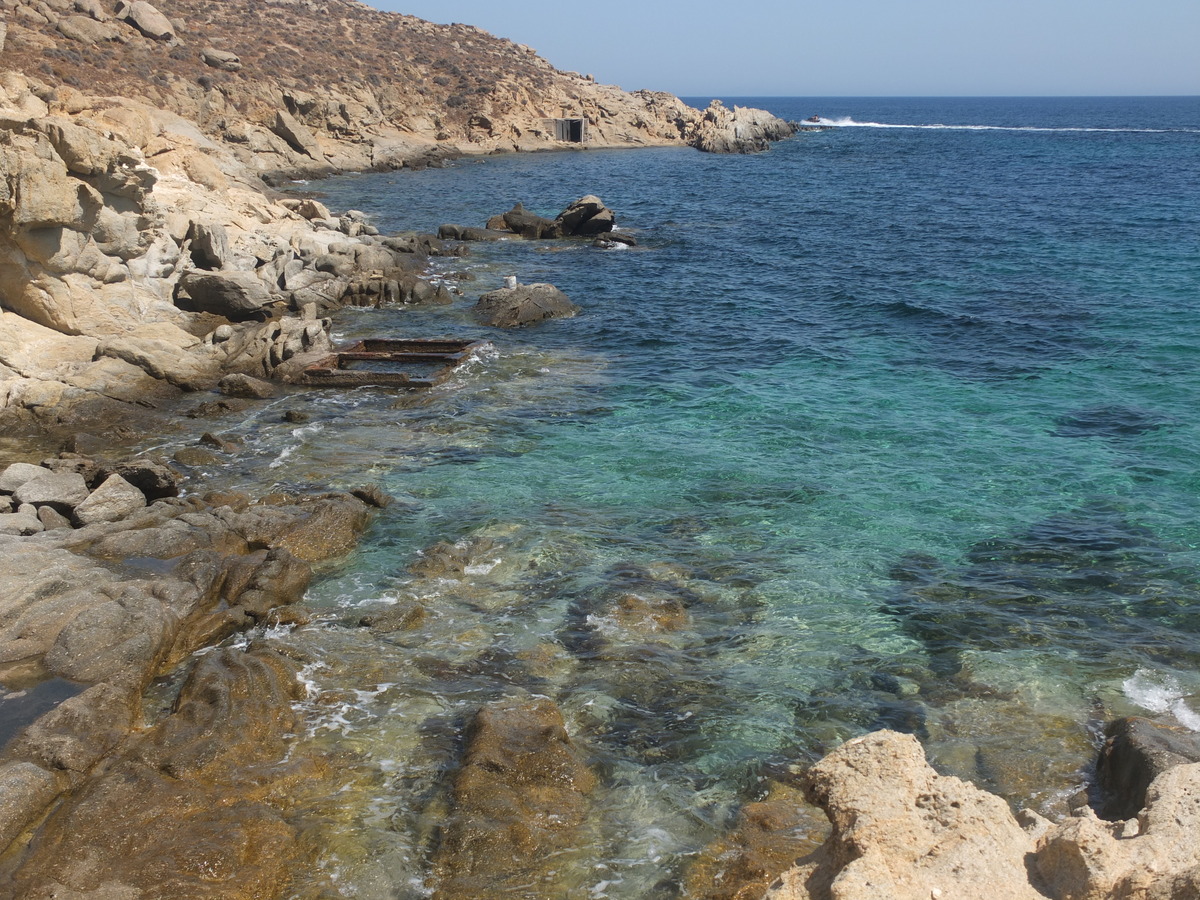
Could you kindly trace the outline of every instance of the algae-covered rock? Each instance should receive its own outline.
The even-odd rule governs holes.
[[[561,891],[560,877],[567,855],[579,846],[580,830],[587,812],[587,799],[597,780],[573,745],[557,707],[547,699],[501,700],[478,711],[471,725],[464,761],[454,783],[450,818],[434,862],[435,900],[470,897],[549,896]]]
[[[281,896],[303,855],[294,828],[287,823],[277,805],[287,782],[313,777],[312,769],[300,761],[287,761],[287,735],[296,729],[292,705],[301,689],[289,664],[271,652],[223,650],[201,659],[180,693],[175,712],[133,742],[107,769],[65,800],[39,828],[12,877],[14,896],[181,897],[232,900]]]

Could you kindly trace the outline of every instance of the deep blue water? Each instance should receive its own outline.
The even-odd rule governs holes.
[[[384,685],[337,712],[314,711],[318,739],[349,742],[378,764],[376,847],[337,857],[352,883],[420,881],[427,847],[408,834],[449,760],[425,738],[436,720],[452,731],[482,701],[523,690],[555,698],[578,742],[606,773],[593,858],[608,867],[600,896],[643,897],[718,831],[727,813],[783,773],[863,730],[886,726],[917,732],[939,767],[1051,812],[1082,779],[1104,719],[1149,710],[1200,728],[1200,525],[1197,521],[1200,357],[1200,98],[1036,99],[742,99],[794,120],[818,114],[835,129],[802,133],[758,156],[707,156],[687,150],[587,151],[463,160],[446,169],[345,177],[318,186],[333,208],[361,208],[385,231],[483,223],[517,201],[550,216],[584,193],[599,194],[640,245],[617,252],[575,242],[483,245],[440,269],[473,273],[460,302],[444,310],[347,311],[336,326],[344,334],[487,335],[498,351],[431,395],[402,402],[381,392],[314,396],[315,425],[294,433],[260,422],[251,440],[284,483],[381,481],[404,502],[384,515],[354,561],[312,590],[331,624],[289,638],[320,648],[315,686]],[[468,307],[506,275],[556,284],[584,309],[580,316],[509,334],[474,325]],[[433,612],[413,636],[381,639],[342,626],[361,611],[416,598]],[[438,580],[412,567],[433,543],[463,541],[469,568]],[[642,603],[671,620],[660,628],[637,618]]]

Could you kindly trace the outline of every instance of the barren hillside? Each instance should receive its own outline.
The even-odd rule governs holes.
[[[644,91],[629,94],[576,73],[558,71],[531,49],[466,25],[438,26],[410,16],[380,12],[352,0],[162,0],[155,5],[98,0],[3,0],[8,25],[2,65],[37,79],[65,100],[73,91],[136,98],[196,121],[207,135],[220,138],[260,170],[321,167],[358,168],[397,166],[417,148],[441,144],[444,151],[489,152],[543,147],[555,144],[551,118],[586,119],[588,144],[600,146],[677,143],[691,140],[701,115],[671,95]],[[287,134],[288,125],[277,122],[279,111],[299,121],[313,136]],[[165,26],[149,13],[160,10]]]

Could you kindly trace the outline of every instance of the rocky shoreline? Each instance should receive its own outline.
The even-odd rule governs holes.
[[[461,25],[444,28],[342,2],[267,5],[270,12],[297,7],[388,30],[413,44],[429,92],[412,95],[369,79],[309,90],[268,77],[272,58],[240,45],[229,19],[242,5],[120,3],[112,11],[94,0],[6,0],[0,99],[0,416],[9,433],[0,486],[0,681],[0,897],[286,897],[296,872],[313,868],[321,850],[287,812],[330,787],[332,760],[292,757],[298,664],[271,649],[227,640],[249,629],[306,621],[301,602],[315,570],[344,558],[388,498],[371,485],[346,493],[250,497],[183,480],[168,460],[122,457],[120,447],[168,426],[183,403],[219,412],[262,398],[331,352],[330,317],[343,306],[447,304],[450,289],[425,277],[430,258],[470,252],[460,241],[567,238],[629,243],[600,199],[586,196],[550,220],[517,207],[480,225],[444,225],[439,235],[382,235],[357,211],[334,214],[314,198],[275,193],[288,180],[340,171],[439,165],[457,155],[567,148],[546,124],[561,117],[588,121],[590,147],[689,145],[708,152],[758,152],[797,129],[763,111],[713,105],[700,112],[665,94],[624,92],[575,73],[556,72],[530,51]],[[1200,746],[1193,736],[1137,719],[1112,725],[1092,805],[1056,824],[930,769],[915,738],[881,731],[848,743],[792,782],[781,780],[692,864],[684,895],[711,898],[944,898],[977,896],[1178,900],[1200,896],[1194,847],[1200,798]],[[469,729],[433,867],[436,897],[485,896],[498,885],[540,884],[552,896],[554,871],[545,862],[577,846],[596,779],[550,700],[516,697],[481,707]],[[518,327],[577,310],[550,285],[514,285],[482,296],[475,314],[494,327]],[[620,608],[627,621],[657,628],[679,613],[669,604]],[[431,547],[421,565],[453,573],[469,565],[460,547]],[[124,95],[82,92],[118,69],[140,86]],[[407,630],[423,613],[404,607],[367,628]],[[483,58],[506,72],[486,85],[475,69]],[[80,56],[79,48],[121,59],[125,69]],[[311,33],[297,26],[296,46],[315,47]],[[147,64],[162,67],[158,80],[135,74]]]

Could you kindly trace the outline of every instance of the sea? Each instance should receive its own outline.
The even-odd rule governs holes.
[[[885,727],[917,735],[933,766],[1054,818],[1087,786],[1106,721],[1136,714],[1200,731],[1200,98],[757,98],[722,99],[821,124],[754,156],[715,156],[684,149],[588,150],[461,159],[444,168],[346,176],[308,185],[334,210],[360,209],[385,233],[483,223],[517,203],[550,217],[584,194],[599,195],[637,246],[604,248],[585,240],[475,243],[467,256],[433,259],[435,275],[460,293],[451,306],[347,309],[334,319],[336,338],[454,336],[490,341],[444,385],[420,393],[371,388],[295,392],[222,425],[245,449],[231,464],[201,473],[210,481],[292,491],[377,483],[394,497],[351,558],[320,573],[307,598],[313,622],[249,635],[300,660],[309,690],[297,752],[340,758],[354,775],[315,817],[322,835],[321,876],[340,897],[429,897],[431,864],[469,723],[481,706],[506,698],[548,698],[561,710],[569,737],[598,778],[584,831],[554,879],[506,896],[602,898],[689,897],[688,873],[750,803],[770,796],[843,740]],[[555,284],[582,309],[580,315],[510,332],[478,325],[470,307],[507,278]],[[307,412],[307,424],[284,422],[284,409]]]

